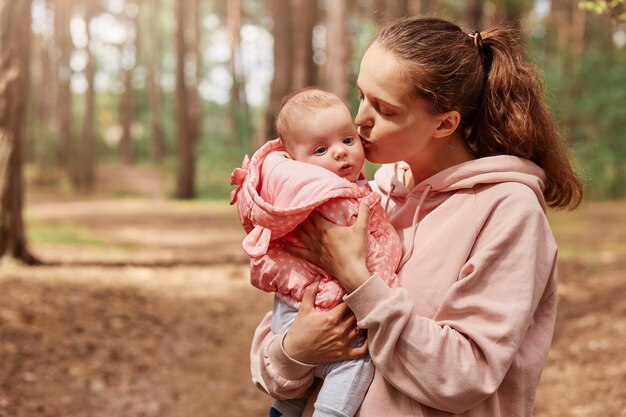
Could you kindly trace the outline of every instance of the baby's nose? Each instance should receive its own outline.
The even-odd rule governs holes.
[[[335,149],[334,154],[335,158],[341,158],[347,155],[347,152],[344,146],[340,146]]]

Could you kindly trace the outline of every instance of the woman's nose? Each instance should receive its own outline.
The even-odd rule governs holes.
[[[365,100],[362,100],[359,106],[357,114],[354,120],[355,124],[360,127],[368,127],[372,126],[372,121],[369,115],[368,109],[368,105]]]

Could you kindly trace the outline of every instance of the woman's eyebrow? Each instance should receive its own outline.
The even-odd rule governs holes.
[[[377,96],[372,96],[372,99],[378,102],[397,110],[400,109],[400,105],[394,104],[388,101]],[[359,91],[363,94],[357,80],[356,85]]]

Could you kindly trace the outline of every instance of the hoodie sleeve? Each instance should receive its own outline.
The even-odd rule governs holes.
[[[475,244],[456,282],[449,287],[434,317],[428,318],[414,313],[419,294],[412,297],[405,288],[391,289],[376,275],[344,299],[355,313],[360,326],[368,329],[369,350],[377,369],[390,384],[419,403],[453,413],[462,413],[494,394],[512,366],[522,366],[512,363],[523,355],[523,366],[542,368],[552,335],[556,309],[555,272],[556,246],[544,214],[539,205],[515,197],[498,202],[477,226]],[[420,278],[420,270],[415,270],[400,279],[419,279],[427,285],[429,277]],[[535,318],[543,321],[538,330],[529,331]],[[522,346],[528,333],[532,335],[533,341]],[[437,258],[445,262],[445,256],[440,253]]]
[[[271,331],[271,321],[272,313],[268,312],[254,332],[250,355],[250,364],[253,383],[261,390],[278,399],[289,399],[303,397],[312,383],[314,377],[313,373],[314,365],[305,364],[288,357],[282,346],[285,334],[274,335]]]

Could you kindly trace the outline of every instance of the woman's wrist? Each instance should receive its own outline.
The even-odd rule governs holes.
[[[299,346],[297,342],[293,336],[292,332],[288,331],[283,338],[282,343],[282,348],[284,353],[291,359],[297,362],[304,364],[309,364],[306,360],[307,353],[305,345],[303,350],[303,348]]]
[[[345,270],[341,275],[340,279],[341,283],[348,293],[350,293],[358,288],[365,282],[368,280],[371,274],[366,265],[365,262],[355,262],[348,266]]]

